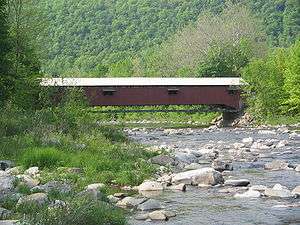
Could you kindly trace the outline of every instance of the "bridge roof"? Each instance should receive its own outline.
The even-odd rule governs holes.
[[[154,78],[137,77],[133,78],[43,78],[40,84],[43,86],[78,86],[82,87],[87,86],[237,86],[246,84],[241,78],[232,77],[220,78]]]

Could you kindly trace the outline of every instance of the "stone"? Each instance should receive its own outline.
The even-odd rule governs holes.
[[[4,171],[10,168],[14,167],[15,164],[13,164],[15,163],[9,160],[0,160],[0,168],[3,172]]]
[[[164,212],[165,211],[159,210],[158,211],[154,211],[148,214],[149,218],[152,220],[160,220],[165,221],[169,219],[167,217]]]
[[[135,216],[135,219],[138,220],[147,220],[149,218],[149,214],[147,213],[142,213],[144,214],[139,214]]]
[[[246,179],[240,179],[236,180],[226,180],[224,184],[226,186],[236,186],[234,187],[248,186],[250,183],[250,181]]]
[[[246,145],[248,147],[249,147],[253,144],[254,140],[252,137],[247,137],[249,138],[244,138],[242,139],[242,143]]]
[[[263,192],[267,189],[267,187],[263,185],[254,185],[250,187],[249,190]]]
[[[6,170],[6,173],[12,175],[17,175],[22,173],[22,167],[18,166],[19,167],[14,167]]]
[[[40,181],[31,177],[27,175],[18,175],[16,176],[21,182],[22,183],[29,188],[31,188],[35,187],[39,185]]]
[[[277,133],[275,131],[271,130],[260,130],[259,129],[258,134],[267,135],[274,135]]]
[[[191,184],[196,185],[200,184],[215,185],[221,183],[223,183],[224,180],[221,173],[217,171],[212,168],[200,168],[202,169],[192,170],[175,174],[172,178],[172,182],[176,184],[182,183],[187,184]]]
[[[231,171],[233,170],[233,167],[231,163],[220,161],[222,160],[214,160],[212,163],[211,167],[216,170],[220,172],[222,172],[226,170]]]
[[[251,145],[250,149],[253,151],[254,150],[266,150],[271,148],[269,146],[259,142],[255,142]]]
[[[246,147],[245,146],[245,144],[243,143],[234,143],[233,146],[233,148],[238,149]]]
[[[161,209],[163,208],[161,204],[157,200],[151,199],[150,199],[146,201],[141,204],[140,203],[137,207],[138,210],[145,211],[149,211],[154,210]]]
[[[289,163],[285,162],[287,161],[281,160],[274,160],[274,161],[267,163],[266,163],[264,168],[267,170],[284,170],[289,169]]]
[[[57,181],[49,181],[49,182],[43,185],[40,185],[35,187],[30,190],[33,191],[39,191],[48,193],[52,191],[57,191],[64,194],[69,193],[72,191],[72,187],[68,184],[63,182]]]
[[[139,184],[138,189],[139,192],[144,191],[162,191],[164,189],[162,184],[158,182],[154,181],[147,181],[143,182],[140,186]]]
[[[175,217],[176,215],[177,214],[171,211],[163,210],[161,210],[167,217],[168,219],[172,217]]]
[[[4,173],[2,174],[0,174],[0,192],[8,192],[13,190],[14,188],[14,186],[16,179],[14,176]]]
[[[187,170],[193,170],[202,168],[204,167],[197,163],[192,163],[190,164],[185,166],[184,169]]]
[[[15,225],[19,224],[19,221],[17,220],[0,220],[0,225]]]
[[[33,194],[21,197],[18,201],[17,204],[17,206],[24,205],[22,204],[28,205],[33,204],[40,205],[40,206],[48,203],[48,199],[47,194],[43,193],[37,193]]]
[[[293,197],[293,194],[287,189],[288,188],[279,184],[275,184],[273,188],[267,188],[264,193],[265,195],[269,197],[273,197],[288,198]]]
[[[116,203],[121,199],[112,195],[108,195],[107,198],[108,199],[110,203]]]
[[[29,169],[25,170],[24,174],[27,175],[31,176],[32,177],[36,177],[39,173],[40,172],[38,167],[30,167]]]
[[[253,190],[249,190],[241,194],[238,193],[233,196],[236,198],[257,198],[261,197],[261,193],[258,191]]]
[[[3,219],[1,220],[6,219],[13,214],[12,213],[11,211],[4,208],[0,207],[0,219]]]
[[[86,187],[86,190],[97,190],[101,189],[105,187],[105,184],[101,183],[93,183],[95,184],[91,184]]]
[[[141,198],[129,197],[125,197],[125,198],[119,201],[118,201],[116,205],[120,207],[136,207],[140,204],[141,204],[147,200],[147,198]]]
[[[276,144],[276,148],[282,148],[286,146],[287,144],[288,146],[288,141],[286,140],[280,140],[282,141],[278,141],[280,142]]]
[[[167,185],[166,189],[171,190],[186,191],[186,184],[182,183],[180,184],[168,186]]]
[[[292,192],[293,195],[300,196],[300,185],[299,185],[293,189]]]
[[[170,175],[166,174],[162,176],[157,179],[158,182],[169,183],[171,182],[172,177]]]
[[[162,166],[175,165],[175,161],[172,157],[165,155],[157,155],[159,156],[152,157],[150,160],[151,163],[156,164]]]
[[[175,160],[180,162],[183,163],[187,164],[196,163],[198,160],[196,156],[194,154],[181,152],[177,152],[176,154],[175,152]]]
[[[78,193],[78,196],[82,196],[88,198],[92,200],[99,201],[99,200],[103,200],[104,196],[99,190],[95,189],[87,189]]]
[[[296,173],[297,172],[300,172],[300,165],[297,165],[295,168]]]
[[[120,193],[114,193],[113,196],[119,198],[124,198],[128,196],[126,193],[118,192]]]

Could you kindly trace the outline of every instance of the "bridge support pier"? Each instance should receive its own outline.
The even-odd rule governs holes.
[[[239,117],[239,116],[241,112],[223,112],[222,115],[222,125],[223,127],[227,127],[231,126],[232,122]]]

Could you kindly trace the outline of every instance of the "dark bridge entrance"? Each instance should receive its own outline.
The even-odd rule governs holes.
[[[214,108],[209,111],[220,111],[227,112],[226,117],[230,118],[231,113],[240,111],[242,106],[241,95],[241,91],[240,87],[244,84],[240,78],[48,78],[44,78],[41,83],[42,86],[50,86],[63,88],[66,87],[79,87],[83,89],[91,106],[137,106],[182,105],[206,105]],[[125,112],[123,110],[119,112]]]

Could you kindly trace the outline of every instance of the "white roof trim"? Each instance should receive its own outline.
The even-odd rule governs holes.
[[[237,86],[246,84],[241,78],[232,77],[220,78],[153,78],[137,77],[132,78],[42,78],[41,82],[41,86],[82,86],[80,87],[89,86],[207,86],[205,85],[212,86]]]

